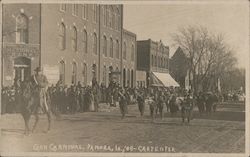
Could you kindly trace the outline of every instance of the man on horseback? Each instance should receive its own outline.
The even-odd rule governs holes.
[[[41,110],[47,114],[49,123],[48,130],[50,129],[50,111],[47,98],[47,91],[48,81],[46,76],[42,74],[42,70],[41,67],[37,67],[34,71],[35,71],[35,73],[31,78],[31,84],[33,91],[33,96],[35,100],[34,102],[35,107],[34,109],[36,120],[32,131],[34,131],[36,127],[37,123],[39,119],[38,114],[40,108]]]
[[[46,92],[48,84],[48,81],[46,76],[42,74],[42,69],[39,67],[38,67],[34,70],[35,72],[36,73],[32,76],[31,81],[35,93],[33,93],[38,95],[35,95],[39,97],[39,105],[41,108],[42,109],[48,111],[48,106],[46,96]]]

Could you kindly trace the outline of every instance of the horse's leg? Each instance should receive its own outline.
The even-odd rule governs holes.
[[[36,128],[37,124],[39,120],[39,115],[38,114],[40,113],[36,112],[35,113],[35,121],[34,125],[32,129],[32,132],[34,132]]]
[[[52,112],[48,111],[46,113],[48,120],[48,127],[46,132],[50,131],[51,123],[51,113]]]

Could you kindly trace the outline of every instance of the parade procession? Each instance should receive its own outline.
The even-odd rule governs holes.
[[[30,151],[53,151],[46,148],[37,150],[31,144],[35,139],[38,144],[58,143],[87,145],[83,152],[91,152],[89,144],[106,145],[117,145],[117,152],[122,152],[119,147],[135,144],[136,148],[123,150],[123,152],[140,152],[144,146],[154,146],[153,152],[157,152],[156,146],[169,150],[173,147],[170,152],[209,152],[214,153],[243,152],[245,144],[245,92],[245,69],[238,65],[238,54],[230,47],[225,38],[207,25],[201,25],[181,24],[181,29],[171,28],[171,24],[159,25],[160,21],[148,20],[152,16],[144,11],[143,6],[121,4],[47,3],[12,3],[8,4],[2,3],[2,28],[1,109],[3,142],[11,144],[11,138],[18,143],[25,143],[23,146],[13,150]],[[166,23],[170,18],[167,10],[171,11],[166,4],[165,10],[158,9],[167,15],[159,15]],[[164,32],[158,36],[154,29],[146,29],[148,24]],[[157,5],[151,8],[145,5],[152,13],[157,10]],[[132,14],[141,11],[135,21]],[[6,144],[5,150],[11,150],[10,145]],[[149,18],[143,22],[143,14]],[[141,30],[141,25],[145,25],[145,31]],[[229,139],[228,145],[224,144]],[[140,25],[139,16],[142,21]]]

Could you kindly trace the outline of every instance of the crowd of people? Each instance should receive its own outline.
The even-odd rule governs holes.
[[[90,86],[82,86],[80,82],[76,84],[69,86],[60,84],[52,85],[47,88],[47,94],[49,98],[51,105],[53,111],[63,114],[73,114],[79,112],[98,111],[99,105],[101,102],[111,107],[119,105],[122,117],[123,119],[128,111],[128,105],[136,103],[141,116],[143,116],[145,109],[145,105],[150,104],[150,110],[152,119],[158,113],[160,113],[160,117],[162,118],[164,114],[162,109],[166,107],[166,111],[174,115],[179,111],[184,115],[188,110],[188,118],[190,117],[191,111],[194,106],[198,107],[200,114],[207,113],[211,113],[212,111],[216,111],[216,102],[225,100],[222,94],[215,93],[209,92],[199,92],[198,94],[194,94],[192,91],[188,91],[180,88],[175,88],[151,87],[147,88],[143,87],[137,88],[131,88],[129,87],[123,88],[118,84],[112,81],[107,88],[102,84],[99,86],[98,84]],[[22,85],[14,85],[11,87],[4,87],[2,90],[2,113],[16,113],[20,112],[20,108],[17,101],[20,100],[20,94],[22,90]],[[188,108],[190,109],[186,110],[184,109]]]

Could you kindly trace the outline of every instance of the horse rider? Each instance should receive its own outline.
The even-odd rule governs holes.
[[[41,108],[46,110],[47,111],[49,110],[48,107],[46,95],[47,94],[46,92],[48,84],[48,81],[46,76],[42,74],[42,69],[41,67],[37,67],[34,71],[36,72],[34,73],[36,74],[32,75],[31,81],[34,88],[35,93],[34,94],[39,97],[39,105]]]

